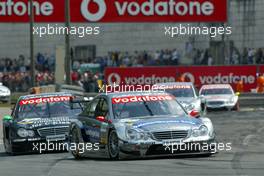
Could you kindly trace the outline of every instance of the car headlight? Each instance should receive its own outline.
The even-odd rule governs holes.
[[[203,125],[204,126],[202,126],[199,128],[200,132],[200,136],[204,136],[208,135],[208,128],[207,127]]]
[[[235,98],[233,97],[229,99],[228,103],[234,103],[235,102]]]
[[[149,135],[144,132],[138,131],[134,129],[131,129],[127,130],[127,137],[131,140],[147,140],[149,137]]]
[[[32,137],[36,134],[33,133],[35,132],[31,130],[27,130],[23,128],[19,128],[17,131],[18,136],[25,138],[26,137]]]
[[[195,137],[204,136],[208,135],[208,128],[207,127],[203,125],[204,126],[202,126],[198,129],[196,129],[192,130],[192,136]]]
[[[28,131],[28,136],[30,137],[34,137],[35,134],[34,131],[30,130],[26,130]]]

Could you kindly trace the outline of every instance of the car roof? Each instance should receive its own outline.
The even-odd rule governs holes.
[[[65,96],[71,96],[74,94],[62,92],[55,92],[53,93],[47,93],[33,94],[21,96],[19,99],[26,99],[37,98],[50,97]]]
[[[222,88],[229,88],[232,86],[229,84],[205,84],[207,85],[203,85],[202,88],[205,88],[203,87],[208,88],[219,88],[217,87]]]
[[[187,85],[190,86],[188,85],[193,86],[193,83],[191,82],[167,82],[165,83],[156,83],[155,85],[161,86],[162,85],[166,86],[177,85],[185,85],[183,86]]]

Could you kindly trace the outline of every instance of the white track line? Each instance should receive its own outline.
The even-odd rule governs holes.
[[[256,137],[257,136],[253,134],[249,134],[251,135],[248,135],[244,138],[243,143],[244,146],[247,146],[252,138]]]

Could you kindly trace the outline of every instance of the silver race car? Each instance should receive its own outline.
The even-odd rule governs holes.
[[[188,112],[194,110],[195,110],[199,112],[201,111],[201,101],[199,97],[197,96],[193,83],[189,82],[170,82],[168,83],[159,83],[154,85],[153,88],[153,89],[157,89],[162,90],[171,94],[175,96],[178,101],[185,107]]]
[[[115,159],[131,157],[145,157],[158,155],[159,156],[165,155],[167,156],[193,154],[199,154],[210,155],[215,153],[215,135],[213,126],[211,120],[207,118],[197,117],[192,117],[188,115],[182,106],[176,101],[174,96],[170,94],[162,92],[126,92],[122,93],[117,93],[101,94],[96,97],[85,107],[83,112],[70,124],[69,140],[70,150],[73,155],[76,159],[83,157],[99,157]]]
[[[206,85],[202,86],[199,92],[200,97],[202,101],[202,107],[205,107],[206,105],[206,108],[215,109],[225,108],[229,110],[239,110],[239,103],[238,99],[239,93],[234,93],[233,89],[232,88],[229,84],[214,84],[212,85]]]

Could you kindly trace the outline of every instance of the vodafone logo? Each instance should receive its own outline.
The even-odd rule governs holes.
[[[242,80],[244,84],[254,84],[255,82],[255,76],[251,75],[236,75],[233,73],[229,73],[228,75],[224,75],[220,73],[216,74],[218,75],[212,76],[200,76],[199,79],[202,85],[203,84],[234,84],[236,83],[240,80]]]
[[[172,100],[176,98],[170,95],[153,95],[151,96],[132,96],[126,97],[112,98],[112,103],[114,104],[131,103],[135,102],[150,101],[161,101]]]
[[[108,80],[108,84],[113,86],[114,84],[119,85],[121,83],[121,79],[119,74],[115,73],[111,73],[108,77],[107,82]]]
[[[1,1],[0,4],[0,16],[13,16],[11,15],[20,16],[29,15],[30,13],[30,2],[24,2],[23,0],[19,1],[9,0],[5,0],[7,1]],[[52,15],[54,11],[54,7],[52,3],[49,1],[43,1],[37,2],[39,1],[34,1],[33,3],[34,9],[33,7],[33,12],[35,16],[50,16]]]
[[[79,23],[94,22],[135,22],[227,22],[227,1],[215,0],[72,0],[69,2],[70,8],[71,22]],[[62,0],[33,0],[35,20],[36,23],[65,22],[65,11],[64,7],[66,1]],[[10,23],[17,22],[29,22],[30,4],[29,0],[0,0],[0,22],[6,22]]]
[[[184,16],[195,17],[209,17],[215,15],[216,7],[216,2],[208,0],[195,0],[191,1],[181,0],[140,0],[142,1],[134,0],[110,0],[112,1],[104,0],[82,0],[81,7],[81,13],[84,18],[88,21],[96,22],[99,21],[105,21],[104,17],[107,16],[107,19],[113,18],[114,19],[124,21],[128,20],[127,18],[138,16],[147,19],[154,17],[161,17],[165,19],[165,17],[180,18]],[[97,12],[91,12],[91,8],[89,11],[89,5],[94,2],[98,7]]]
[[[106,5],[104,0],[83,0],[81,6],[81,11],[82,15],[86,20],[96,22],[94,21],[98,21],[103,18],[106,13]],[[88,8],[88,7],[90,3],[96,3],[98,6],[98,11],[95,13],[91,13]]]

